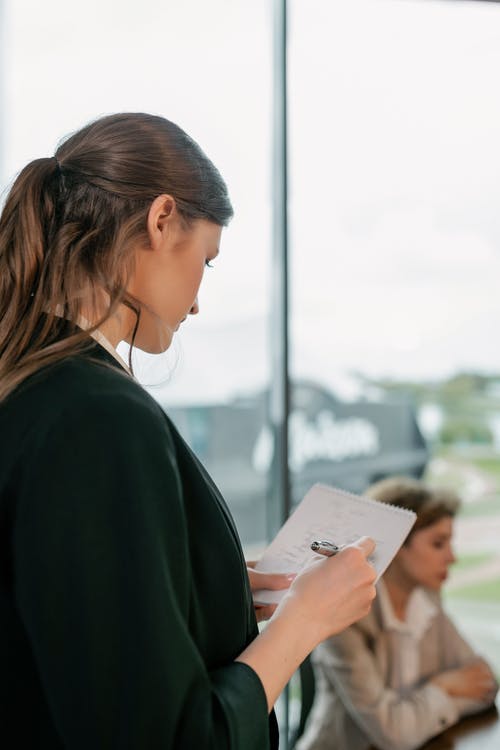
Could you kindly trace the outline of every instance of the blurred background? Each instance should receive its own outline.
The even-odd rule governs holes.
[[[288,0],[288,235],[290,310],[288,322],[290,361],[289,467],[292,505],[318,480],[361,493],[373,480],[394,473],[412,474],[458,490],[464,503],[456,523],[455,546],[459,558],[445,592],[446,605],[470,640],[500,670],[500,216],[500,96],[500,4],[470,0]],[[22,166],[33,158],[52,155],[59,139],[100,115],[117,111],[150,111],[176,121],[196,139],[226,177],[236,214],[224,235],[220,256],[206,274],[200,297],[201,314],[185,323],[171,351],[158,359],[134,354],[136,374],[172,417],[219,484],[233,512],[249,557],[257,556],[272,533],[276,452],[269,410],[277,329],[274,279],[286,273],[273,251],[273,21],[271,0],[141,0],[89,0],[83,5],[54,0],[0,0],[0,178],[3,195]]]

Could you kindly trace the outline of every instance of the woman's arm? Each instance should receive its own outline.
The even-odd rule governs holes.
[[[432,682],[446,692],[454,699],[461,716],[472,714],[483,710],[493,703],[498,689],[498,685],[491,668],[487,662],[476,654],[470,645],[461,635],[450,618],[442,611],[441,615],[442,639],[445,650],[445,658],[449,668],[434,677]]]
[[[269,709],[273,705],[283,688],[301,663],[317,644],[329,636],[342,630],[368,613],[375,594],[374,584],[375,572],[366,559],[375,547],[372,540],[363,538],[334,557],[315,561],[297,576],[265,629],[245,650],[237,659],[252,668],[260,678],[265,691]]]
[[[436,675],[431,679],[432,683],[440,688],[455,700],[461,715],[473,713],[483,710],[493,703],[498,689],[498,684],[488,664],[480,658],[476,657],[469,663],[457,668],[444,671]]]

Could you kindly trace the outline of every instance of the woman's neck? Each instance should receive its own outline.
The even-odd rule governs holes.
[[[128,340],[134,327],[134,321],[133,314],[122,304],[114,315],[101,324],[98,329],[102,335],[106,338],[115,349],[121,341]],[[95,319],[95,315],[91,311],[84,307],[82,311],[82,318],[90,322]]]
[[[396,618],[405,622],[407,605],[411,594],[415,587],[415,583],[409,579],[407,575],[394,563],[389,566],[383,578]]]

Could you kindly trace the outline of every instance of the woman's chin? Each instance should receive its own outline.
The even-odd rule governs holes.
[[[425,587],[434,591],[438,594],[441,590],[445,581],[441,578],[434,578],[430,581],[428,581],[425,585]]]
[[[148,354],[160,354],[165,352],[171,345],[174,334],[163,330],[161,336],[153,336],[149,337],[143,336],[137,336],[134,342],[134,347]]]

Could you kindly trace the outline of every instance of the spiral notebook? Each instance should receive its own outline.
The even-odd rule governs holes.
[[[377,581],[384,572],[407,536],[416,519],[416,515],[411,511],[379,502],[363,496],[359,496],[321,484],[315,484],[309,491],[270,544],[257,564],[256,569],[265,572],[281,572],[294,573],[300,571],[316,554],[309,548],[313,540],[328,540],[339,546],[351,543],[361,536],[370,536],[376,543],[376,549],[369,558],[377,573]],[[286,591],[254,591],[254,602],[263,604],[278,602]]]

